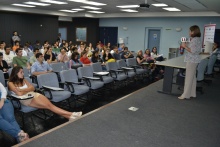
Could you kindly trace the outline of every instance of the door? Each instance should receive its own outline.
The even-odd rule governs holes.
[[[62,40],[67,40],[67,28],[63,27],[61,28],[59,28],[58,32],[62,34],[61,35]]]
[[[160,49],[160,39],[161,29],[152,29],[146,28],[145,35],[145,39],[147,42],[145,44],[145,49],[147,49],[147,48],[151,50],[152,50],[153,47],[157,47],[157,50],[159,53]]]
[[[105,45],[107,45],[108,42],[112,43],[111,44],[111,46],[116,45],[117,45],[118,37],[118,27],[100,27],[99,30],[100,33],[99,36],[100,41]]]

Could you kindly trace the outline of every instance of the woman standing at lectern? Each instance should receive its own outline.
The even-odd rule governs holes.
[[[196,81],[197,83],[196,76],[196,72],[197,66],[200,61],[200,57],[199,56],[202,46],[201,39],[200,40],[201,35],[200,28],[196,25],[189,27],[189,32],[190,40],[192,40],[188,43],[184,42],[182,42],[181,46],[187,51],[185,57],[184,62],[186,62],[186,73],[185,77],[184,90],[183,94],[179,97],[177,98],[182,100],[185,99],[195,98],[196,96]]]

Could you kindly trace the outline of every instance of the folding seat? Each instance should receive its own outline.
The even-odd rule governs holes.
[[[147,70],[142,68],[142,67],[137,64],[136,58],[128,58],[130,59],[126,59],[126,63],[128,67],[133,67],[134,68],[137,75],[143,75],[147,73],[148,71]]]
[[[126,84],[127,76],[125,71],[120,69],[119,68],[116,62],[108,62],[106,65],[107,71],[109,71],[111,76],[114,80],[114,81],[118,83],[115,83],[121,85]]]
[[[74,97],[74,101],[78,100],[81,96],[86,95],[87,100],[88,99],[88,95],[89,91],[90,88],[86,85],[85,86],[84,82],[79,82],[77,73],[75,69],[72,69],[68,70],[64,70],[60,72],[61,79],[61,83],[64,83],[66,87],[63,88],[65,89],[67,88],[71,93]]]
[[[127,67],[125,60],[117,60],[117,64],[119,68],[120,69],[124,70],[129,78],[134,78],[136,74],[135,71],[135,69],[131,67]]]
[[[103,80],[102,82],[101,79],[98,77],[94,77],[93,74],[93,70],[91,66],[84,66],[86,67],[81,67],[77,68],[78,74],[79,79],[80,79],[86,82],[87,86],[89,86],[91,91],[94,92],[98,90],[101,90],[103,88],[104,84]]]
[[[91,66],[93,70],[93,75],[96,76],[100,77],[100,78],[104,83],[105,84],[109,84],[113,82],[115,80],[110,76],[109,72],[105,72],[102,70],[102,66],[100,62],[96,62],[98,63],[93,63]]]
[[[60,88],[59,82],[56,74],[54,73],[50,73],[46,74],[42,74],[37,76],[38,85],[40,89],[42,89],[44,94],[50,101],[54,103],[58,103],[62,101],[67,101],[67,102],[70,108],[71,107],[70,104],[69,99],[71,96],[71,92]]]

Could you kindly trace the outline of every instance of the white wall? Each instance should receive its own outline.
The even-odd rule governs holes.
[[[118,27],[118,38],[124,38],[128,37],[128,44],[125,45],[128,46],[129,50],[133,50],[135,51],[140,50],[144,50],[145,32],[145,28],[147,27],[151,27],[153,28],[158,27],[162,28],[161,33],[160,50],[160,54],[164,54],[164,57],[168,57],[168,50],[170,47],[174,48],[179,47],[179,41],[181,37],[188,37],[189,27],[193,25],[197,25],[200,27],[202,35],[201,39],[203,40],[203,36],[204,26],[206,24],[212,23],[217,24],[216,28],[220,28],[220,21],[219,17],[178,17],[180,18],[174,17],[165,17],[161,18],[157,17],[158,18],[101,18],[99,24],[100,27]],[[177,32],[175,29],[178,28],[182,28],[182,32]],[[123,27],[127,27],[127,30],[123,30]]]

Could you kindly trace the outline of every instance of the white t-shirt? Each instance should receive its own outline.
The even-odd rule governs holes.
[[[3,60],[4,60],[9,64],[11,64],[13,60],[14,55],[15,56],[13,51],[12,50],[9,54],[9,55],[4,54],[3,56]]]

